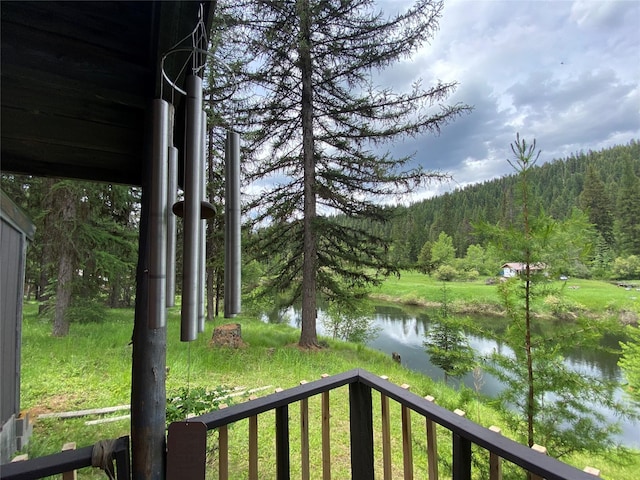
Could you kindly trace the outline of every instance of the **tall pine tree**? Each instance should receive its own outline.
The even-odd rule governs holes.
[[[272,287],[287,294],[290,302],[302,299],[302,329],[299,344],[304,347],[316,347],[316,300],[322,294],[330,301],[347,301],[360,286],[376,282],[380,273],[387,274],[396,270],[386,257],[387,242],[367,229],[336,224],[329,215],[339,212],[355,218],[384,221],[390,213],[378,204],[382,196],[405,193],[427,181],[440,179],[441,175],[411,165],[411,156],[396,158],[384,150],[384,144],[404,137],[437,132],[446,124],[471,109],[464,105],[443,106],[442,102],[454,91],[455,83],[438,83],[426,89],[417,83],[405,94],[378,88],[372,82],[372,74],[408,57],[435,35],[443,5],[439,0],[419,0],[406,12],[387,17],[377,10],[371,0],[266,0],[234,6],[239,19],[232,37],[251,60],[246,75],[238,75],[238,81],[250,83],[254,89],[238,107],[238,118],[244,118],[252,161],[247,172],[249,180],[265,187],[255,198],[256,220],[269,223],[271,227],[262,231],[257,250],[270,258]]]
[[[617,200],[618,220],[617,224],[618,238],[619,243],[618,247],[620,254],[633,255],[640,255],[640,179],[634,170],[631,160],[628,160],[625,165],[624,173],[621,184]]]
[[[553,342],[535,314],[546,300],[560,295],[561,291],[548,281],[585,253],[580,246],[586,243],[582,235],[587,226],[583,216],[577,215],[561,224],[543,212],[534,213],[535,198],[531,189],[531,175],[540,152],[536,150],[535,140],[530,144],[518,136],[511,146],[514,157],[509,163],[517,173],[519,190],[514,207],[514,221],[510,226],[479,224],[485,236],[507,259],[524,264],[523,274],[500,283],[498,288],[510,325],[500,337],[510,348],[510,352],[493,352],[486,359],[486,369],[503,383],[504,387],[499,396],[507,424],[531,447],[534,443],[544,445],[558,458],[569,453],[602,451],[614,444],[611,435],[619,431],[619,425],[607,423],[598,406],[615,410],[622,418],[630,412],[614,397],[615,383],[583,372],[570,369],[564,360],[567,345],[597,349],[604,329],[604,322],[578,318],[575,323],[563,322],[553,332]]]
[[[582,191],[579,198],[580,206],[587,212],[589,219],[609,247],[613,247],[613,216],[611,210],[611,201],[605,191],[604,185],[596,169],[593,165],[588,165],[586,176]]]

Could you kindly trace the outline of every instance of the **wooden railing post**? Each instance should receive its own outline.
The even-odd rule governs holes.
[[[167,442],[166,469],[166,476],[167,480],[205,480],[206,456],[207,426],[203,423],[196,421],[190,422],[182,421],[169,424]]]
[[[257,415],[249,416],[249,480],[258,480],[258,419]],[[250,396],[249,400],[255,400],[256,396]]]
[[[536,444],[534,444],[531,448],[531,449],[540,453],[544,455],[547,455],[547,451],[546,447]],[[540,476],[535,474],[531,474],[530,477],[531,480],[545,480]]]
[[[596,468],[588,466],[586,466],[583,471],[590,474],[595,476],[596,477],[600,477],[600,470]]]
[[[453,480],[471,480],[471,441],[453,432],[453,474],[452,476]],[[465,416],[465,412],[461,410],[457,409],[453,412],[461,416]]]
[[[402,405],[401,409],[402,425],[403,462],[404,480],[413,480],[413,454],[411,432],[411,420],[410,409],[406,406]],[[404,384],[400,387],[408,391],[411,387],[407,384]]]
[[[321,401],[322,417],[322,470],[323,480],[331,480],[331,457],[330,450],[331,452],[330,431],[330,394],[328,390],[322,393]],[[320,378],[327,378],[329,374],[322,374]]]
[[[373,426],[373,420],[371,388],[361,382],[349,383],[350,426],[351,468],[352,480],[374,480],[374,475]]]
[[[289,420],[288,404],[275,408],[276,426],[276,452],[277,478],[280,480],[289,480],[290,476]],[[279,388],[275,392],[280,392],[283,390]]]
[[[218,428],[218,480],[228,480],[229,476],[228,455],[229,450],[228,447],[228,425],[223,425]],[[221,409],[227,408],[227,404],[222,404],[218,407]]]
[[[438,464],[437,441],[436,425],[434,421],[426,417],[427,454],[428,468],[428,480],[438,480]],[[424,398],[430,402],[435,402],[434,397],[429,395]]]
[[[77,478],[77,473],[76,469],[71,471],[65,472],[62,475],[62,480],[76,480]],[[61,450],[61,451],[74,450],[76,449],[76,442],[69,442],[64,444]]]
[[[383,476],[384,480],[392,480],[391,459],[391,446],[390,423],[389,398],[381,392],[381,416],[383,463]],[[388,376],[382,376],[382,380],[388,380]]]
[[[502,461],[501,457],[493,452],[490,452],[489,460],[490,480],[502,480]],[[498,434],[501,434],[501,429],[496,426],[490,426],[489,430]]]
[[[117,439],[118,445],[119,447],[115,450],[114,456],[116,467],[116,476],[117,480],[130,480],[131,476],[131,467],[130,444],[130,436],[124,436]]]
[[[308,398],[305,398],[300,401],[300,418],[301,440],[301,472],[302,480],[310,480],[309,441],[309,421]],[[308,383],[304,380],[299,383],[302,385]]]

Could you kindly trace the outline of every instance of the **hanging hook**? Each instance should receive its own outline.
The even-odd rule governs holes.
[[[208,51],[208,38],[206,28],[204,21],[204,6],[200,2],[198,13],[198,20],[193,30],[187,35],[171,47],[163,56],[161,60],[161,75],[172,88],[183,95],[186,95],[186,91],[176,85],[176,81],[171,79],[167,73],[164,65],[167,58],[179,52],[183,52],[188,54],[184,62],[175,77],[176,79],[182,75],[191,60],[191,70],[193,75],[201,75],[206,65],[206,58],[212,56]],[[190,45],[182,45],[189,40]]]

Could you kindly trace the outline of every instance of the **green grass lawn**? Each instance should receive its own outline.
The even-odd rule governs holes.
[[[586,310],[598,315],[606,315],[623,310],[640,312],[640,291],[634,289],[628,290],[609,282],[594,280],[571,279],[567,281],[553,280],[551,285],[561,291],[567,302],[581,310]],[[380,287],[373,288],[373,296],[381,299],[399,301],[403,303],[421,305],[430,305],[440,302],[442,298],[442,282],[433,277],[413,271],[403,271],[400,278],[389,277]],[[456,309],[474,308],[479,311],[493,312],[500,309],[500,300],[495,285],[487,285],[485,277],[469,282],[446,282],[447,296]],[[640,280],[632,282],[640,286]]]
[[[478,401],[472,391],[460,393],[393,362],[387,355],[356,345],[328,340],[329,348],[310,352],[297,349],[298,331],[287,326],[267,324],[242,315],[232,321],[242,323],[242,336],[249,346],[237,350],[209,347],[209,341],[214,325],[223,321],[207,324],[206,333],[190,344],[179,342],[179,311],[171,308],[168,324],[167,365],[169,369],[167,387],[169,394],[187,386],[212,389],[219,386],[253,388],[267,387],[256,395],[265,395],[277,388],[290,388],[305,380],[315,380],[325,373],[335,374],[358,367],[379,375],[386,375],[396,384],[410,384],[412,391],[422,396],[432,395],[440,405],[451,410],[458,408],[466,411],[469,418],[486,426],[501,425],[501,418],[489,405]],[[132,310],[110,310],[102,323],[72,324],[68,338],[50,337],[50,325],[36,316],[37,305],[26,305],[23,328],[22,387],[22,408],[34,414],[105,407],[129,403],[130,394]],[[76,441],[79,447],[92,444],[99,440],[129,434],[129,423],[125,420],[98,425],[84,425],[96,416],[73,419],[37,419],[32,439],[25,450],[31,458],[57,452],[65,442]],[[347,390],[343,387],[332,394],[333,479],[349,477]],[[635,479],[640,468],[640,453],[624,451],[598,456],[577,456],[566,460],[581,468],[588,465],[602,469],[602,478],[625,480]],[[273,413],[260,415],[260,467],[263,478],[273,478],[275,473]],[[231,466],[237,468],[232,478],[245,478],[247,467],[247,422],[239,422],[230,429]],[[426,460],[424,454],[424,420],[414,415],[412,420],[416,478],[426,478]],[[312,468],[318,473],[320,462],[319,401],[318,397],[310,399]],[[292,478],[299,478],[298,408],[290,407]],[[399,408],[393,410],[393,458],[394,478],[401,477],[402,468]],[[441,456],[441,478],[447,478],[450,467],[451,434],[441,427],[438,440]],[[521,472],[506,464],[504,478],[522,478]],[[215,434],[211,434],[211,471],[215,473]],[[80,471],[80,478],[103,478],[97,472]],[[379,401],[374,398],[375,416],[379,418]],[[484,469],[477,469],[476,478],[484,478]],[[486,452],[477,451],[478,458],[486,458]],[[477,284],[474,288],[482,289],[485,285]]]

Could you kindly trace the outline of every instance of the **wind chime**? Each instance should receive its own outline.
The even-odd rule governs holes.
[[[181,320],[181,341],[193,341],[205,328],[205,298],[206,220],[216,214],[214,207],[206,201],[206,180],[205,171],[207,116],[203,108],[203,76],[207,58],[211,58],[201,4],[198,23],[192,32],[168,51],[162,58],[161,69],[163,86],[165,81],[171,86],[171,98],[177,93],[184,97],[185,109],[183,157],[184,163],[183,200],[177,202],[178,150],[174,145],[173,135],[175,111],[174,105],[163,99],[163,87],[159,98],[153,101],[152,110],[153,121],[152,128],[153,142],[152,149],[149,289],[149,328],[156,329],[166,327],[166,308],[175,305],[176,216],[183,218],[183,262]],[[234,224],[232,238],[225,238],[225,245],[231,240],[238,245],[229,248],[233,257],[230,261],[225,247],[225,265],[230,264],[230,284],[235,288],[228,295],[234,302],[230,309],[239,314],[239,297],[240,275],[239,140],[238,133],[228,133],[234,142],[227,141],[225,157],[227,163],[237,165],[233,170],[235,178],[227,178],[227,189],[231,187],[233,198],[232,203],[226,202],[227,220]],[[175,77],[185,74],[185,89],[180,88],[165,71],[165,60],[177,54],[188,57]],[[233,210],[232,219],[229,213],[230,206]],[[227,298],[225,281],[225,303]],[[182,45],[190,40],[190,45]]]

